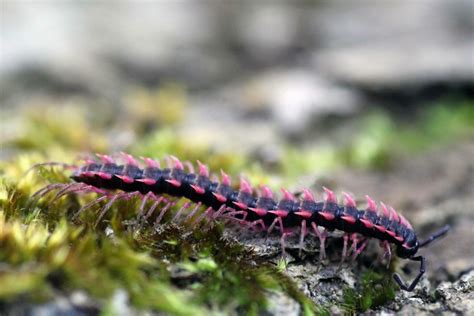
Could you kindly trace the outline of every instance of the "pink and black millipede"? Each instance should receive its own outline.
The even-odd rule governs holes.
[[[344,192],[344,205],[338,204],[336,196],[331,190],[324,188],[326,198],[322,201],[317,201],[308,189],[304,189],[301,198],[297,198],[287,190],[282,189],[282,198],[276,199],[272,191],[263,185],[257,193],[245,179],[241,179],[239,191],[231,186],[231,178],[221,170],[220,182],[216,177],[211,179],[208,168],[198,160],[197,172],[191,163],[183,163],[175,157],[170,158],[166,167],[162,167],[158,161],[143,157],[143,168],[131,155],[122,154],[124,163],[120,164],[110,156],[98,155],[100,161],[90,159],[82,166],[73,168],[72,178],[76,183],[60,184],[52,184],[38,191],[35,195],[40,197],[52,191],[57,190],[56,198],[72,192],[97,192],[102,196],[85,206],[81,210],[108,199],[99,216],[99,220],[116,200],[134,195],[142,196],[143,201],[139,210],[142,215],[147,201],[155,200],[147,214],[153,212],[160,203],[165,203],[158,220],[162,218],[164,212],[170,208],[171,202],[163,195],[190,200],[180,210],[195,205],[189,217],[196,214],[197,209],[204,205],[207,209],[202,213],[208,215],[213,219],[230,218],[255,228],[259,227],[270,232],[275,228],[280,229],[283,252],[285,236],[300,231],[300,248],[302,248],[305,236],[312,231],[320,240],[320,261],[325,257],[325,242],[328,231],[339,230],[344,232],[343,239],[342,261],[348,254],[348,241],[352,242],[353,259],[362,252],[371,237],[380,240],[390,261],[391,245],[395,245],[397,257],[420,262],[419,273],[408,286],[397,273],[392,276],[403,290],[412,291],[418,283],[425,271],[425,257],[417,255],[418,250],[447,233],[449,226],[444,227],[425,240],[420,242],[408,220],[392,208],[382,203],[378,206],[370,197],[366,196],[367,204],[365,209],[358,208],[353,198]]]

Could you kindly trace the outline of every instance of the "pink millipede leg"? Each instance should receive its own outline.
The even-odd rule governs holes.
[[[223,215],[222,218],[230,220],[231,222],[240,224],[241,226],[246,223],[243,219],[236,218],[236,215],[245,215],[248,213],[244,211],[233,211]]]
[[[103,217],[113,204],[117,199],[126,194],[120,194],[112,197],[102,209],[95,223],[94,227],[96,227],[99,223]]]
[[[233,219],[238,221],[242,221],[242,219],[235,218],[235,215],[245,215],[248,213],[244,211],[231,211],[233,212],[229,212],[223,215],[227,218]]]
[[[135,192],[130,192],[123,195],[121,196],[123,196],[125,200],[130,200],[135,197],[138,196],[142,195],[141,192],[137,191],[133,191]]]
[[[139,208],[139,213],[138,211],[137,218],[135,228],[136,229],[137,229],[144,223],[145,219],[145,217],[144,216],[146,203],[147,203],[149,198],[154,198],[155,200],[157,199],[153,192],[152,193],[151,191],[144,195],[144,196]]]
[[[360,247],[354,252],[352,256],[351,261],[354,262],[357,256],[363,252],[367,245],[369,240],[367,239],[365,239],[362,243]]]
[[[34,193],[31,197],[32,199],[36,197],[40,198],[39,199],[48,193],[58,188],[65,186],[66,184],[60,183],[62,184],[50,184]]]
[[[307,233],[306,220],[302,220],[301,225],[300,237],[299,246],[299,256],[301,257],[304,246],[304,240]]]
[[[250,225],[252,224],[245,220],[249,212],[241,210],[243,211],[232,211],[225,214],[224,213],[224,217],[230,219],[235,222],[239,223],[241,226],[241,227],[245,226],[254,228]],[[236,218],[236,215],[243,215],[242,218]]]
[[[107,195],[108,192],[106,191],[97,192],[93,186],[84,184],[85,183],[79,183],[77,186],[69,188],[68,190],[57,194],[54,199],[57,199],[63,196],[63,195],[75,193],[86,193],[93,192],[97,193],[101,195]]]
[[[139,208],[139,213],[138,211],[137,218],[135,228],[136,229],[137,229],[142,225],[142,221],[144,218],[145,206],[147,202],[150,197],[154,197],[156,198],[153,193],[153,192],[149,191],[146,195],[145,194]]]
[[[151,191],[144,195],[144,196],[139,208],[138,218],[142,217],[144,212],[145,206],[150,196],[151,197],[153,194]]]
[[[70,190],[74,190],[77,187],[82,187],[86,186],[82,183],[73,183],[65,185],[65,187],[58,191],[52,200],[52,202],[56,200],[62,196],[62,195],[67,194]]]
[[[312,222],[311,224],[315,233],[318,237],[320,241],[320,249],[319,262],[321,262],[325,259],[326,255],[325,250],[325,241],[327,237],[327,233],[325,229],[322,233],[321,233],[318,228],[316,224],[317,223]]]
[[[382,244],[384,248],[385,252],[384,253],[383,258],[387,257],[388,260],[387,265],[387,269],[390,265],[391,259],[392,254],[391,249],[389,242],[385,240],[385,241],[382,242]]]
[[[192,224],[197,225],[206,217],[210,218],[212,216],[210,215],[213,211],[212,207],[208,207],[197,219],[197,220]]]
[[[216,211],[215,212],[214,208],[210,207],[206,210],[205,215],[207,216],[207,220],[210,221],[212,220]]]
[[[218,218],[223,215],[223,214],[227,209],[227,207],[224,203],[218,210],[218,211],[213,214],[213,220],[217,219]]]
[[[72,188],[66,192],[65,191],[62,195],[66,194],[77,193],[87,193],[92,192],[96,193],[100,195],[108,195],[108,193],[107,191],[103,191],[99,192],[95,190],[95,188],[89,185],[82,184],[84,185],[80,186],[79,186],[75,188]],[[60,197],[59,195],[58,198]]]
[[[93,206],[94,205],[99,203],[104,200],[108,198],[108,196],[104,195],[92,201],[85,205],[80,209],[79,210],[72,218],[72,219],[76,219],[84,210]]]
[[[286,257],[286,253],[285,249],[286,245],[285,240],[286,236],[288,236],[292,234],[290,233],[282,232],[281,238],[280,239],[280,243],[282,251],[282,258],[284,258]]]
[[[202,203],[200,202],[198,202],[190,213],[186,216],[185,221],[187,221],[192,218],[193,218],[196,213],[202,205]]]
[[[181,208],[178,211],[175,215],[172,220],[172,222],[177,222],[181,216],[182,213],[191,206],[191,202],[185,202]]]
[[[107,190],[101,189],[93,186],[89,186],[89,188],[91,191],[101,195],[107,194],[108,192]]]
[[[100,221],[107,212],[110,209],[114,202],[122,198],[127,199],[127,200],[139,194],[140,193],[135,192],[132,192],[128,193],[123,193],[117,194],[112,196],[110,200],[102,209],[97,220],[96,221],[95,226],[97,226]]]
[[[162,209],[159,215],[156,220],[154,226],[154,230],[158,226],[162,219],[164,215],[175,203],[167,203]]]
[[[276,217],[278,218],[278,222],[280,227],[280,231],[282,234],[285,233],[285,229],[283,225],[282,217]],[[291,234],[290,232],[289,234]]]
[[[273,230],[275,226],[278,222],[279,217],[275,217],[275,218],[272,223],[269,227],[267,231],[267,235],[269,235]]]
[[[243,217],[243,220],[246,220],[248,215],[248,211],[245,211],[245,213]]]
[[[150,217],[161,202],[163,199],[164,198],[160,197],[155,200],[155,201],[149,209],[144,218],[143,217],[143,222],[146,222],[148,219]]]
[[[157,207],[164,199],[165,198],[161,197],[162,196],[158,197],[154,203],[150,208],[146,214],[145,216],[145,220],[149,220],[148,219],[153,213]]]
[[[257,225],[261,225],[261,227],[263,230],[267,230],[267,229],[263,220],[261,219],[254,221],[249,224],[250,228],[256,228]]]
[[[349,251],[351,252],[355,252],[357,249],[358,244],[359,240],[359,236],[355,233],[352,233],[350,236],[351,241],[352,239],[352,244]]]
[[[211,209],[208,214],[208,221],[205,226],[205,228],[209,228],[214,226],[216,218],[220,217],[226,211],[227,207],[224,203],[217,211],[213,211],[215,210],[211,208]]]
[[[209,208],[205,209],[207,210],[204,210],[194,222],[193,225],[197,225],[198,224],[203,220],[206,215],[206,213]]]
[[[343,248],[341,257],[340,266],[342,266],[342,265],[345,260],[347,256],[347,252],[348,242],[350,235],[351,234],[347,233],[343,235]]]

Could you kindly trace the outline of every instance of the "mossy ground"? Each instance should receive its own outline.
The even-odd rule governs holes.
[[[238,174],[245,170],[248,177],[256,183],[267,183],[276,188],[285,181],[292,183],[298,176],[318,168],[328,170],[341,166],[372,168],[387,168],[396,155],[428,147],[432,138],[442,138],[447,142],[467,134],[472,135],[474,120],[472,104],[460,104],[453,112],[445,104],[432,107],[428,115],[409,128],[405,128],[382,113],[371,114],[363,119],[358,133],[344,145],[322,148],[303,149],[287,146],[281,162],[273,174],[241,153],[212,151],[209,146],[193,143],[175,136],[174,125],[183,114],[185,95],[177,85],[170,85],[164,91],[156,92],[137,91],[133,99],[143,111],[133,111],[134,117],[123,113],[118,119],[102,118],[89,119],[87,112],[76,106],[61,107],[43,106],[44,111],[27,110],[14,119],[21,121],[22,132],[2,140],[3,150],[12,152],[9,159],[0,162],[0,292],[0,308],[19,302],[41,303],[60,295],[67,295],[78,290],[84,291],[105,310],[118,289],[126,290],[132,307],[138,310],[161,311],[176,315],[243,314],[258,314],[266,309],[268,292],[280,292],[298,301],[304,314],[323,313],[331,306],[315,306],[278,267],[266,261],[236,241],[223,237],[223,224],[195,225],[185,222],[173,223],[170,216],[157,227],[149,222],[136,225],[140,199],[117,202],[101,221],[97,222],[97,211],[101,205],[91,208],[74,218],[81,206],[93,199],[93,195],[80,196],[71,194],[53,202],[54,193],[36,202],[30,198],[36,190],[50,183],[68,182],[68,171],[55,167],[40,167],[25,173],[33,164],[48,161],[72,162],[83,152],[108,152],[124,149],[138,156],[145,155],[159,158],[171,154],[189,160],[199,159],[209,164],[214,171],[222,168],[232,174]],[[367,272],[361,277],[358,289],[345,289],[344,306],[348,312],[364,311],[380,305],[393,298],[395,289],[383,273]],[[124,141],[124,146],[111,141],[108,135],[130,129],[137,133],[139,141]],[[161,114],[158,119],[149,118],[150,101]],[[127,128],[119,130],[124,116],[129,118]],[[447,124],[448,128],[439,129],[440,124]]]

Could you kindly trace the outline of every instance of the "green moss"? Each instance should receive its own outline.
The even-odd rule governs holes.
[[[397,286],[393,281],[390,275],[386,273],[382,274],[370,270],[364,273],[359,280],[359,285],[355,288],[348,288],[344,289],[344,295],[342,308],[349,314],[352,314],[364,312],[370,309],[374,309],[387,303],[395,298],[395,294],[397,290]]]

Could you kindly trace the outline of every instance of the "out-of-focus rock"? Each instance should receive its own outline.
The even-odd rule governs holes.
[[[456,313],[459,313],[467,315],[474,311],[474,270],[471,271],[462,276],[460,279],[453,283],[449,282],[444,282],[439,285],[436,290],[436,296],[441,299],[447,308],[447,309]]]
[[[2,50],[0,73],[7,82],[2,85],[2,98],[7,98],[39,88],[49,92],[86,93],[119,100],[125,86],[132,84],[156,85],[166,80],[177,80],[192,88],[220,88],[221,84],[247,78],[270,67],[302,68],[337,83],[344,82],[364,90],[377,91],[386,89],[403,93],[436,84],[473,86],[473,13],[471,0],[407,1],[377,2],[369,1],[298,3],[292,5],[272,2],[218,4],[211,2],[198,4],[192,1],[133,3],[92,3],[62,4],[7,2],[2,5]],[[308,94],[313,85],[305,79],[294,78],[295,82],[281,97],[294,99],[297,104]],[[316,91],[317,98],[328,97],[328,104],[334,103],[334,94],[346,94],[329,86],[327,95]],[[301,106],[303,114],[310,105],[290,105],[294,111],[281,113],[291,117]],[[283,106],[288,107],[288,101],[282,100]],[[275,99],[280,90],[275,89]]]
[[[323,6],[320,10],[314,12],[310,23],[313,34],[319,39],[320,47],[314,53],[314,66],[330,77],[373,92],[378,92],[382,90],[397,91],[401,93],[413,93],[425,87],[436,85],[472,85],[474,81],[474,64],[472,56],[474,49],[473,31],[474,11],[470,0],[447,1],[437,0],[428,2],[418,1],[378,2],[380,3],[355,1],[337,5],[332,4]],[[341,23],[330,23],[337,20]]]
[[[93,315],[97,315],[102,307],[100,303],[85,293],[80,291],[76,291],[67,296],[58,295],[48,302],[41,304],[36,304],[29,302],[25,302],[10,304],[5,304],[2,308],[2,313],[6,313],[6,315],[21,315],[44,316],[48,316],[53,315],[57,316],[66,315],[76,316]]]
[[[277,292],[271,292],[267,295],[267,299],[269,304],[265,312],[265,316],[267,314],[273,316],[297,316],[302,314],[301,307],[299,303],[295,300],[281,293]]]
[[[360,99],[357,93],[350,89],[339,86],[311,71],[300,69],[282,69],[264,73],[249,81],[244,87],[242,103],[252,107],[269,107],[271,115],[279,130],[286,135],[299,135],[306,130],[319,118],[327,114],[342,115],[351,115],[357,111]]]

